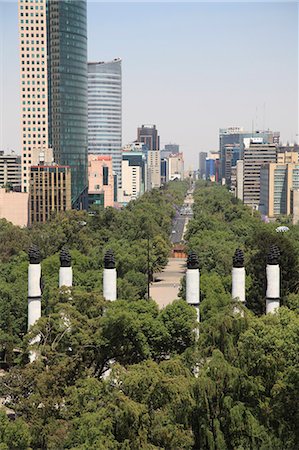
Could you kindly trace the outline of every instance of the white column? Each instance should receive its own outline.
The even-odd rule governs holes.
[[[243,267],[233,267],[232,270],[232,299],[239,299],[240,302],[245,303],[245,268]]]
[[[72,287],[73,278],[73,274],[72,267],[62,267],[61,265],[59,272],[59,287],[61,288],[62,286],[71,287]]]
[[[104,268],[103,275],[103,295],[105,299],[105,300],[114,301],[117,299],[117,273],[115,268]]]
[[[41,272],[41,264],[29,264],[28,271],[28,330],[41,316],[41,290],[40,286]]]
[[[187,268],[186,275],[186,300],[188,304],[194,305],[198,305],[200,302],[200,280],[199,269],[191,269]]]
[[[267,280],[266,303],[266,314],[273,313],[280,307],[280,269],[278,264],[273,265],[268,263],[266,269]]]

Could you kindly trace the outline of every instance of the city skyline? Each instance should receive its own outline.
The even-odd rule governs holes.
[[[155,123],[161,137],[161,149],[166,143],[177,142],[184,153],[187,167],[192,163],[195,168],[198,164],[198,151],[218,150],[218,129],[227,126],[240,125],[246,130],[268,128],[280,131],[283,142],[298,140],[298,3],[243,4],[165,3],[138,4],[134,3],[111,4],[88,1],[88,61],[105,61],[120,57],[123,63],[123,145],[135,139],[136,127],[143,123]],[[17,2],[0,2],[1,22],[0,87],[1,101],[0,145],[3,150],[13,149],[20,153],[18,38],[17,29]]]

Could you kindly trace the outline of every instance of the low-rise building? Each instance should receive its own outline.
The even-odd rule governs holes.
[[[28,201],[29,195],[28,193],[8,191],[4,188],[0,188],[0,219],[5,219],[10,222],[17,226],[24,227],[28,226]]]
[[[0,187],[4,187],[16,191],[21,191],[21,156],[13,153],[9,154],[4,154],[4,152],[0,152]]]
[[[113,162],[112,157],[107,155],[98,155],[88,154],[88,191],[89,207],[93,205],[104,206],[102,207],[114,206],[114,185]]]

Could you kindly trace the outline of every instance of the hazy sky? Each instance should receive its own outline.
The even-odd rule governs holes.
[[[136,139],[136,128],[143,123],[154,123],[158,127],[162,146],[169,142],[181,144],[187,165],[198,166],[198,151],[218,149],[218,128],[237,125],[250,129],[263,127],[281,131],[282,141],[299,140],[298,133],[298,2],[234,3],[195,2],[191,3],[134,2],[108,3],[89,1],[88,6],[88,44],[90,61],[101,61],[121,57],[123,72],[123,144]],[[0,0],[0,149],[20,149],[18,38],[17,23],[17,2]]]

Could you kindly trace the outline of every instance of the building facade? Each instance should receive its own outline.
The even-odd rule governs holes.
[[[31,166],[30,171],[29,213],[29,224],[39,223],[43,223],[49,220],[54,212],[59,212],[71,209],[71,169],[67,166],[57,166],[59,165],[45,166],[40,165],[36,166]]]
[[[5,219],[10,222],[17,226],[24,227],[28,226],[28,203],[29,193],[8,191],[4,188],[0,188],[0,219]]]
[[[114,206],[114,187],[113,164],[112,157],[104,155],[96,155],[88,154],[88,179],[89,183],[88,192],[89,207],[93,205],[104,206],[102,207]]]
[[[262,214],[271,218],[280,215],[290,215],[292,212],[293,192],[299,190],[299,174],[298,153],[281,153],[277,155],[277,163],[269,163],[261,167],[261,177],[260,200],[259,209]]]
[[[179,152],[179,145],[177,144],[165,144],[164,151],[170,154],[180,153]]]
[[[159,151],[160,149],[160,138],[158,134],[158,130],[156,129],[156,125],[143,125],[137,129],[137,141],[139,142],[143,142],[147,147],[149,151]]]
[[[206,159],[208,155],[208,153],[206,152],[200,152],[199,155],[199,178],[202,179],[205,177],[206,173]]]
[[[243,203],[255,209],[259,209],[260,199],[260,185],[261,167],[268,163],[276,163],[277,148],[276,144],[253,143],[251,140],[244,149],[243,166]]]
[[[116,59],[109,62],[95,62],[88,63],[88,152],[91,154],[109,156],[112,158],[113,168],[117,176],[119,188],[121,184],[122,146],[122,82],[121,59]]]
[[[5,187],[15,191],[21,191],[21,156],[13,154],[5,154],[2,152],[0,152],[0,188]]]
[[[72,202],[74,206],[83,205],[84,194],[87,189],[87,37],[86,0],[78,0],[74,2],[66,0],[30,0],[19,0],[19,22],[21,77],[22,139],[22,190],[28,193],[30,180],[30,166],[38,163],[38,155],[42,152],[46,152],[49,147],[53,148],[55,162],[61,165],[69,165],[72,170]]]

